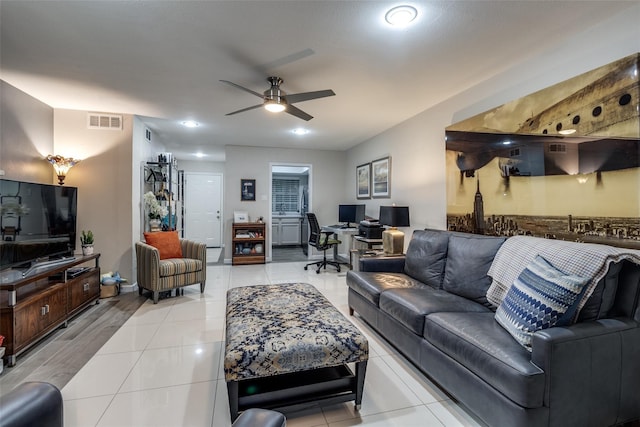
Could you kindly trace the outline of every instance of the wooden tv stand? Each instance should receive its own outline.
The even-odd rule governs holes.
[[[4,335],[5,357],[8,366],[14,366],[17,356],[60,326],[66,327],[68,319],[77,314],[93,302],[98,303],[100,295],[100,282],[99,253],[89,256],[78,256],[62,264],[55,264],[22,278],[4,283],[0,281],[0,335]],[[95,261],[94,266],[72,278],[69,269],[91,261]]]

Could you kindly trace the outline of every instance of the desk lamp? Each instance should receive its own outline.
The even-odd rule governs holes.
[[[382,233],[383,249],[385,255],[395,255],[402,254],[404,249],[404,233],[396,228],[410,226],[409,215],[409,208],[405,206],[381,206],[380,208],[379,221],[381,225],[391,226]]]

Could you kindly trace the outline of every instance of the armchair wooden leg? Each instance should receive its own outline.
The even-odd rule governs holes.
[[[205,285],[204,281],[203,283],[200,283],[200,292],[203,293],[204,293]]]
[[[156,304],[158,303],[159,297],[159,291],[153,291],[153,303]]]

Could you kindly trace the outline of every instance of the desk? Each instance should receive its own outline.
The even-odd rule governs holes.
[[[383,240],[381,238],[379,239],[374,239],[366,238],[362,236],[357,235],[352,238],[357,242],[361,243],[366,246],[366,249],[371,250],[372,250],[374,246],[380,246],[383,244]],[[365,249],[360,247],[355,247],[359,245],[354,245],[353,249]]]
[[[352,271],[360,271],[360,260],[364,258],[375,258],[379,259],[388,258],[394,258],[403,257],[405,254],[391,255],[387,255],[382,251],[359,249],[354,249],[350,251],[350,256],[352,264]]]
[[[322,232],[330,232],[335,235],[337,239],[339,235],[347,234],[349,237],[347,244],[347,254],[350,254],[351,248],[351,236],[358,233],[358,228],[354,227],[350,228],[345,228],[328,226],[324,226],[320,228]],[[351,268],[350,262],[340,259],[338,252],[338,244],[334,248],[334,260],[348,265]]]

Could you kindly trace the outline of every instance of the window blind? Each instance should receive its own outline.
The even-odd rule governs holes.
[[[299,211],[299,188],[300,184],[298,179],[290,179],[274,178],[272,182],[272,212],[295,212]]]

